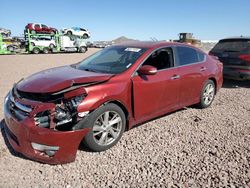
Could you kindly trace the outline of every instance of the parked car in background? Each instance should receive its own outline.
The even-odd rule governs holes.
[[[72,36],[68,36],[62,35],[64,36],[60,36],[60,43],[61,51],[70,52],[76,52],[85,53],[87,50],[87,45],[84,39],[79,38]]]
[[[217,56],[219,59],[223,64],[224,69],[223,70],[223,74],[225,78],[233,79],[238,80],[250,80],[250,37],[237,37],[235,38],[229,38],[220,40],[215,46],[209,53],[211,55]]]
[[[25,42],[23,38],[14,37],[10,37],[8,38],[3,38],[3,41],[6,45],[8,51],[12,52],[16,52],[21,49],[24,48],[25,48]]]
[[[1,34],[3,38],[7,38],[10,37],[11,33],[11,31],[7,29],[3,28],[0,28],[0,34]]]
[[[30,23],[26,25],[25,29],[27,30],[29,29],[31,33],[31,34],[42,33],[51,34],[55,34],[57,31],[57,29],[50,27],[46,26],[48,25],[37,23]]]
[[[71,162],[75,160],[77,149],[81,141],[92,151],[103,151],[109,149],[117,143],[125,130],[148,120],[185,107],[195,104],[200,108],[206,108],[211,105],[216,94],[222,86],[222,63],[195,47],[179,43],[157,42],[137,42],[133,43],[116,45],[104,49],[76,64],[51,69],[36,73],[14,85],[5,98],[4,106],[5,122],[3,126],[10,143],[15,150],[30,158],[50,164]]]
[[[56,45],[55,40],[53,38],[47,37],[43,37],[39,36],[41,37],[37,37],[35,38],[33,37],[30,41],[31,45],[36,46],[45,46],[51,48],[51,49],[55,47]]]
[[[80,36],[86,39],[86,38],[90,38],[90,32],[86,29],[78,27],[74,27],[70,28],[66,28],[62,30],[63,33],[69,35],[69,36],[71,35]]]

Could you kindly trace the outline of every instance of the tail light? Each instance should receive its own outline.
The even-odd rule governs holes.
[[[218,60],[220,59],[216,56],[210,51],[208,54],[210,56],[214,59],[217,60]]]
[[[248,62],[249,64],[250,62],[250,54],[244,54],[239,56],[240,59]]]

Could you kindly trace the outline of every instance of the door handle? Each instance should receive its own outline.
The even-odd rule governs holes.
[[[201,66],[200,71],[204,71],[208,68],[205,67],[202,67]]]
[[[180,75],[175,75],[171,77],[171,80],[179,79],[180,77]]]

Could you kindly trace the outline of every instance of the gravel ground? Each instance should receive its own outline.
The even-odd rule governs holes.
[[[120,142],[110,150],[99,153],[87,152],[83,146],[78,151],[76,161],[69,164],[53,166],[32,161],[14,153],[6,142],[5,135],[0,136],[0,187],[116,187],[223,187],[228,185],[232,187],[250,187],[250,83],[226,81],[217,96],[211,108],[201,110],[189,107],[151,121],[124,133]],[[96,50],[92,49],[85,54],[64,54],[0,56],[0,120],[3,119],[3,98],[14,82],[35,72],[47,68],[76,62]]]

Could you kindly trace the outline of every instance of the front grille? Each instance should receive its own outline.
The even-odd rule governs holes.
[[[9,99],[6,104],[9,110],[14,117],[18,120],[19,120],[19,121],[24,119],[29,116],[29,114],[32,110],[31,106],[25,105],[20,103],[16,101],[15,100],[11,92],[9,95]]]
[[[49,93],[33,93],[21,91],[17,89],[16,90],[16,86],[13,90],[14,95],[20,98],[25,99],[31,100],[33,101],[46,102],[50,102],[58,100],[63,98],[63,95],[53,95]]]
[[[11,132],[7,126],[4,126],[4,129],[8,137],[9,137],[19,146],[20,145],[18,140],[16,136]]]

